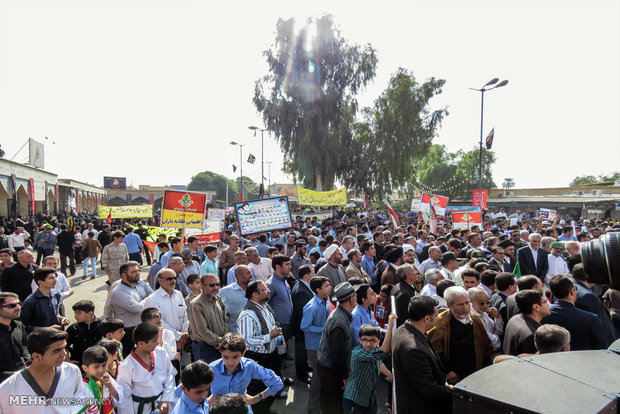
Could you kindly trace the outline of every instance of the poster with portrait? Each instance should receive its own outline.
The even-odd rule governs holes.
[[[235,203],[235,210],[237,215],[240,233],[242,236],[264,232],[289,228],[293,225],[287,197],[277,197],[265,199]]]

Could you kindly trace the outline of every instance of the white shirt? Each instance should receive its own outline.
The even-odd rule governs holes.
[[[421,295],[426,296],[431,296],[436,294],[436,287],[429,283],[428,283],[422,288],[421,293]]]
[[[0,386],[0,413],[7,414],[16,414],[25,412],[29,414],[68,414],[79,411],[82,407],[81,405],[53,405],[53,401],[50,401],[51,405],[47,406],[41,403],[37,394],[25,380],[20,371],[18,371],[4,381]],[[79,368],[75,365],[64,361],[58,368],[60,375],[56,389],[53,394],[52,398],[77,398],[81,397],[80,389],[81,391],[82,377]],[[17,398],[15,401],[12,397]]]
[[[249,266],[256,280],[263,281],[261,282],[266,282],[269,278],[273,272],[272,263],[271,259],[265,258],[261,258],[258,265],[251,263],[250,262]]]
[[[566,261],[560,256],[555,256],[552,254],[547,255],[548,265],[548,270],[547,274],[545,278],[545,283],[548,283],[550,277],[559,274],[563,274],[570,273]]]
[[[160,402],[171,402],[175,401],[174,392],[174,370],[165,349],[158,346],[151,355],[153,368],[151,369],[147,368],[133,353],[126,357],[119,367],[117,380],[124,390],[124,398],[120,403],[118,409],[118,414],[136,414],[139,403],[133,402],[132,395],[140,397],[151,397],[163,394],[157,399],[156,406]],[[149,403],[145,408],[145,413],[151,412]]]
[[[89,232],[93,232],[94,234],[94,239],[97,239],[99,233],[100,232],[95,229],[90,230],[86,229],[82,234],[82,238],[83,240],[87,240],[88,238],[88,234]]]
[[[156,308],[161,312],[162,318],[162,326],[167,329],[173,332],[177,341],[181,338],[182,333],[188,332],[189,326],[186,304],[183,295],[178,290],[172,289],[172,295],[167,293],[164,289],[160,287],[145,299],[145,309],[151,307]]]
[[[494,350],[497,350],[501,348],[501,341],[499,337],[503,332],[503,321],[501,317],[494,320],[485,312],[481,314],[476,311],[472,306],[470,311],[479,316],[492,343]]]
[[[534,263],[536,268],[537,268],[537,253],[538,249],[536,249],[536,250],[531,247],[531,245],[528,246],[533,256]]]
[[[14,233],[8,236],[7,237],[8,244],[8,248],[15,252],[15,247],[24,247],[24,241],[25,239],[30,237],[29,233],[28,233],[24,231],[22,233],[18,234]]]
[[[174,359],[177,353],[177,348],[176,344],[177,340],[173,331],[170,330],[163,327],[162,332],[162,343],[161,347],[164,348],[170,360]],[[175,372],[174,375],[176,375],[176,369],[173,368]]]

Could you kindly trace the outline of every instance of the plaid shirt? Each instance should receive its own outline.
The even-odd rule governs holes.
[[[369,352],[360,346],[356,346],[352,351],[351,360],[351,373],[346,384],[344,398],[348,399],[363,407],[369,407],[379,377],[380,367],[382,360],[390,356],[385,354],[379,346]]]

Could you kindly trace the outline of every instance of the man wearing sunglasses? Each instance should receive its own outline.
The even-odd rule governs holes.
[[[30,363],[31,359],[26,347],[26,331],[24,325],[18,320],[21,313],[21,307],[19,303],[19,297],[15,294],[11,292],[0,292],[0,355],[4,355],[0,360],[0,383],[10,376],[15,372],[24,368]]]
[[[214,274],[206,274],[201,276],[201,292],[197,297],[192,300],[188,309],[188,316],[190,328],[190,336],[192,343],[192,353],[195,360],[200,359],[207,363],[211,363],[221,357],[220,353],[217,348],[222,337],[228,332],[229,326],[226,310],[224,303],[218,295],[220,287],[219,277]]]
[[[160,287],[145,299],[145,308],[153,307],[160,311],[163,328],[168,329],[174,333],[177,344],[177,349],[182,349],[189,338],[188,330],[189,324],[184,297],[181,292],[175,289],[175,285],[178,277],[174,270],[165,267],[158,272],[157,277]]]

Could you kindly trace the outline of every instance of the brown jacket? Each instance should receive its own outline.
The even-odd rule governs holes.
[[[100,243],[97,239],[93,238],[89,238],[83,242],[82,249],[84,253],[87,253],[88,257],[97,257],[99,253],[102,249],[102,247]]]
[[[450,365],[449,363],[450,357],[449,353],[450,349],[450,327],[451,311],[449,309],[439,314],[436,324],[428,333],[428,338],[434,349],[446,367]],[[485,328],[479,317],[473,313],[470,313],[473,323],[474,346],[476,362],[476,369],[478,370],[490,364],[493,356],[493,347]]]

